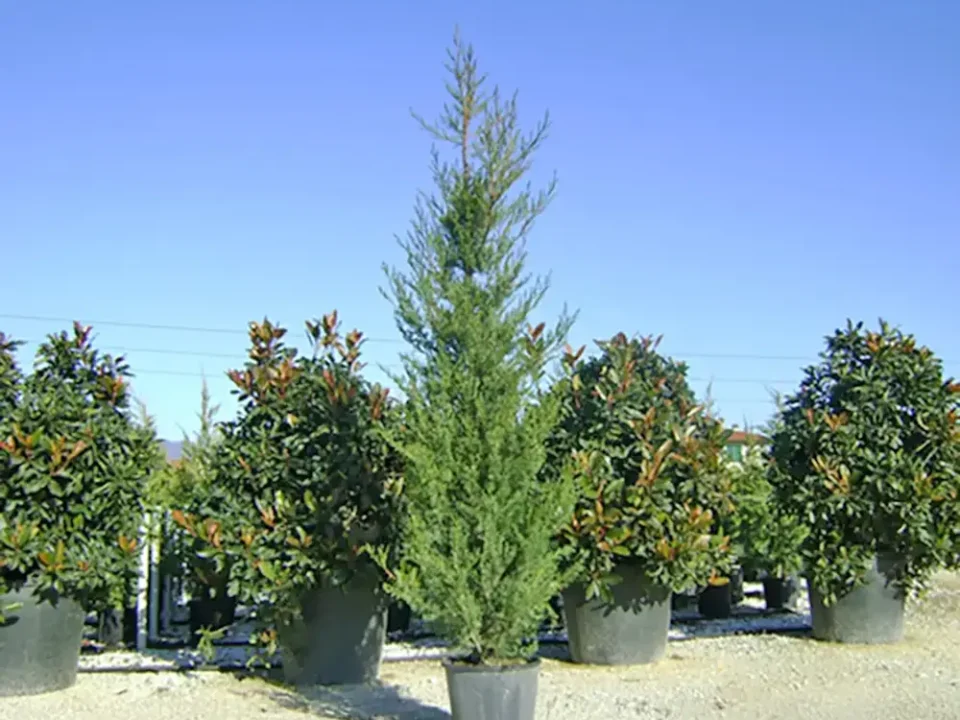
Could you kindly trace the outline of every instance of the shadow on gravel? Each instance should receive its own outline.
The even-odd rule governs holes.
[[[278,688],[269,694],[270,699],[286,709],[315,714],[327,718],[337,718],[343,720],[373,720],[386,717],[402,720],[450,720],[450,714],[439,708],[421,703],[415,699],[404,696],[393,686],[379,683],[370,685],[350,685],[288,689]]]

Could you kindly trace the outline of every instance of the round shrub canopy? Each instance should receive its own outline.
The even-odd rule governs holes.
[[[139,546],[143,517],[142,488],[156,458],[158,445],[152,426],[137,423],[130,407],[127,364],[122,359],[99,353],[93,345],[91,329],[76,323],[72,331],[50,335],[38,348],[33,372],[23,377],[13,360],[17,344],[0,335],[0,593],[29,584],[39,598],[70,597],[89,609],[122,608],[130,601],[139,566]]]
[[[802,547],[809,577],[830,603],[861,581],[876,552],[893,552],[903,557],[896,581],[907,591],[922,589],[925,579],[937,568],[957,565],[960,543],[960,384],[944,379],[940,360],[913,338],[881,321],[879,332],[864,330],[863,323],[852,324],[828,337],[820,363],[807,368],[798,392],[784,400],[781,421],[772,439],[773,471],[771,477],[780,503],[808,526],[809,534]]]
[[[261,608],[262,624],[284,623],[300,614],[300,593],[322,586],[347,584],[356,573],[377,570],[366,552],[367,546],[394,548],[400,499],[402,466],[384,434],[397,415],[385,389],[367,382],[360,373],[362,334],[355,330],[342,335],[335,311],[314,322],[305,323],[313,354],[296,357],[296,350],[283,344],[287,330],[266,320],[250,324],[249,360],[243,369],[228,372],[241,406],[236,419],[220,425],[221,437],[210,460],[215,477],[206,503],[187,512],[175,509],[172,517],[190,535],[208,544],[203,554],[216,560],[219,572],[229,565],[228,593],[243,602],[267,601]],[[268,649],[275,638],[265,630]]]
[[[607,594],[610,584],[617,582],[616,568],[619,563],[638,563],[650,579],[677,591],[706,581],[713,572],[725,570],[730,560],[730,540],[719,531],[718,516],[729,514],[730,475],[725,469],[722,452],[728,433],[697,399],[686,381],[686,366],[658,354],[652,337],[630,340],[622,333],[600,344],[601,355],[581,361],[579,352],[568,352],[564,360],[570,374],[556,389],[562,395],[563,411],[550,445],[550,468],[565,467],[575,475],[580,495],[570,522],[560,538],[582,565],[588,597]]]

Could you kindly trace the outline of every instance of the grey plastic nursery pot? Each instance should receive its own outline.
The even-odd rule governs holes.
[[[67,598],[54,598],[52,603],[46,600],[40,602],[33,594],[33,588],[28,585],[19,590],[0,596],[0,608],[6,620],[0,625],[0,697],[35,695],[65,689],[75,684],[86,615],[79,603]]]
[[[285,681],[294,685],[324,685],[368,683],[377,680],[385,642],[387,619],[387,601],[376,580],[357,579],[345,587],[324,587],[307,592],[302,599],[303,617],[294,624],[279,628],[278,638],[280,642]]]
[[[812,584],[808,582],[812,621],[812,633],[814,638],[827,641],[856,644],[886,644],[898,642],[903,639],[905,607],[905,594],[891,582],[902,562],[902,557],[892,553],[881,553],[876,556],[865,578],[865,583],[839,598],[835,603],[829,606],[824,605],[821,594]]]
[[[671,592],[669,588],[651,582],[639,568],[626,565],[616,568],[623,581],[611,587],[614,599],[611,605],[598,598],[585,600],[585,588],[581,585],[574,585],[563,593],[564,616],[571,656],[574,662],[603,665],[643,664],[657,661],[665,655],[671,615]]]
[[[525,663],[498,667],[472,664],[448,660],[444,661],[453,720],[534,720],[541,660],[535,659]]]

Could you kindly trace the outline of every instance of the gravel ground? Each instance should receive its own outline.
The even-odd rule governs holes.
[[[910,607],[906,640],[898,646],[876,647],[828,645],[797,636],[765,635],[700,638],[671,642],[667,659],[656,665],[625,668],[589,668],[551,659],[544,662],[538,705],[538,719],[577,720],[636,718],[790,720],[803,718],[945,720],[960,718],[960,575],[943,574],[923,603]],[[382,688],[344,688],[296,693],[268,680],[215,672],[84,673],[71,690],[44,696],[0,700],[0,718],[31,720],[105,718],[109,720],[185,720],[215,716],[236,720],[311,717],[344,719],[391,718],[438,720],[448,717],[445,678],[437,661],[385,663]]]

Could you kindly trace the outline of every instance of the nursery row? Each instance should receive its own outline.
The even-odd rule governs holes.
[[[801,572],[808,580],[815,637],[850,642],[895,642],[902,632],[904,601],[935,569],[960,563],[960,386],[945,377],[934,353],[882,322],[876,332],[851,323],[828,337],[820,362],[808,368],[798,391],[786,398],[760,443],[735,464],[723,452],[730,431],[686,382],[687,366],[661,354],[656,339],[617,334],[591,353],[565,345],[573,319],[565,316],[549,327],[534,315],[547,284],[526,279],[524,240],[552,193],[534,194],[519,184],[547,128],[521,133],[513,102],[482,91],[471,50],[458,43],[452,55],[454,102],[437,126],[436,141],[454,144],[453,160],[436,166],[437,196],[421,205],[404,246],[410,268],[386,273],[399,331],[411,346],[393,394],[362,376],[360,331],[342,332],[336,312],[305,324],[312,351],[300,356],[286,342],[286,330],[268,321],[250,323],[248,362],[230,373],[238,408],[229,420],[215,421],[205,401],[204,424],[179,463],[167,464],[148,416],[132,411],[125,360],[97,352],[89,326],[52,335],[40,346],[32,372],[19,371],[13,340],[0,342],[0,695],[42,692],[74,683],[85,611],[127,607],[137,580],[144,511],[162,509],[177,527],[162,540],[172,568],[184,568],[191,595],[210,612],[210,626],[236,602],[259,606],[257,639],[268,653],[280,648],[285,675],[292,684],[363,682],[378,677],[389,597],[413,609],[466,655],[446,668],[454,718],[532,718],[539,664],[535,659],[537,631],[561,594],[571,653],[576,663],[650,663],[664,656],[673,593],[700,586],[722,599],[741,569],[765,574],[773,588]]]
[[[470,567],[449,567],[449,592],[479,610],[476,641],[464,619],[430,612],[417,574],[442,568],[411,562],[409,550],[428,515],[414,515],[404,487],[414,447],[405,440],[412,403],[398,403],[360,376],[360,333],[340,334],[335,313],[307,325],[318,352],[298,359],[283,346],[284,331],[265,322],[251,325],[251,361],[231,374],[242,406],[234,420],[217,422],[204,392],[199,434],[185,441],[181,460],[166,462],[148,420],[129,411],[123,362],[95,351],[88,327],[54,335],[40,348],[35,372],[23,378],[13,362],[14,343],[4,340],[4,404],[2,552],[4,686],[8,693],[60,687],[72,681],[85,611],[126,606],[136,581],[143,511],[174,519],[162,534],[163,573],[187,584],[193,624],[216,630],[232,622],[237,601],[259,605],[265,650],[282,649],[287,676],[294,682],[358,682],[377,676],[391,592],[394,609],[412,606],[486,666],[533,654],[537,626],[562,604],[572,657],[579,662],[609,664],[655,662],[665,651],[672,593],[700,585],[700,613],[713,618],[729,614],[731,588],[745,572],[764,576],[768,606],[787,603],[800,571],[809,578],[815,636],[853,642],[894,642],[901,635],[904,597],[937,567],[957,565],[956,385],[943,379],[930,352],[887,327],[874,334],[852,326],[829,338],[827,351],[761,438],[735,462],[723,455],[728,431],[698,403],[684,380],[685,367],[658,354],[655,341],[614,336],[592,357],[567,350],[563,355],[564,373],[538,396],[539,407],[556,404],[533,486],[541,503],[555,508],[548,548],[558,567],[554,583],[530,598],[534,585],[508,586],[502,564],[517,557],[503,547],[480,546],[479,557],[495,570],[471,587]],[[35,644],[53,642],[65,651],[55,667],[30,665]],[[509,632],[483,625],[525,611],[530,615]],[[472,538],[453,536],[444,551],[452,560]],[[508,594],[492,609],[479,592],[484,586]],[[501,507],[497,517],[477,517],[474,522],[523,522]],[[883,416],[878,396],[899,392]],[[458,487],[449,484],[449,503],[457,501]],[[483,481],[465,472],[462,483]],[[903,376],[915,381],[901,391]]]

